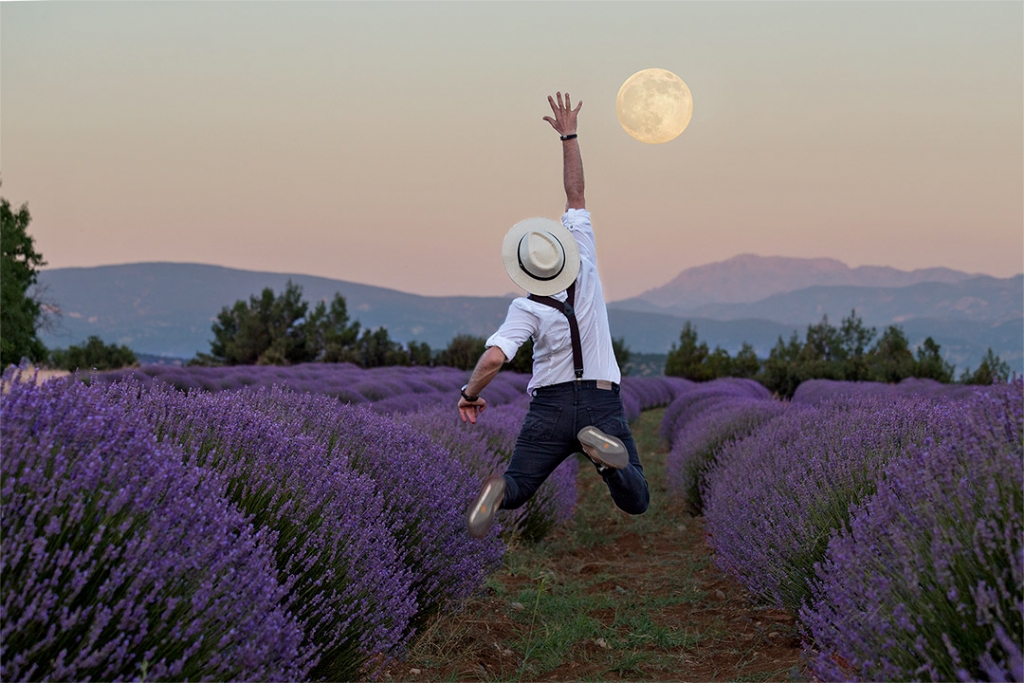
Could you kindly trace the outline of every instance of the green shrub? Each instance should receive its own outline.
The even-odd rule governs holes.
[[[73,371],[84,370],[110,370],[137,365],[138,361],[134,353],[127,346],[112,344],[106,344],[96,335],[89,337],[85,344],[78,346],[74,345],[65,350],[55,349],[50,354],[50,364],[57,368]]]

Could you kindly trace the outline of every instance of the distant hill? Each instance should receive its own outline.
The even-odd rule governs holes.
[[[336,292],[345,297],[351,317],[370,330],[384,325],[396,342],[423,341],[435,349],[444,348],[457,333],[488,337],[503,319],[511,297],[428,297],[344,281],[298,274],[256,272],[200,264],[140,263],[114,266],[41,270],[38,290],[44,300],[60,308],[60,327],[40,334],[48,348],[67,347],[95,334],[108,343],[125,344],[141,355],[186,359],[209,350],[212,323],[222,308],[261,292],[267,286],[280,293],[289,279],[302,287],[306,301],[330,300]],[[1019,373],[1024,367],[1024,320],[1021,315],[1021,279],[970,278],[966,275],[952,283],[887,288],[814,286],[752,304],[707,304],[689,313],[635,299],[609,303],[611,331],[636,353],[664,354],[677,342],[686,319],[696,325],[700,338],[713,348],[719,345],[733,353],[747,340],[763,358],[778,339],[797,331],[800,335],[826,311],[836,324],[853,306],[871,313],[863,315],[870,326],[899,322],[914,345],[931,335],[942,345],[943,351],[959,370],[975,366],[990,346]],[[953,271],[935,270],[942,276],[954,279]]]
[[[814,259],[781,257],[765,257],[749,254],[744,254],[719,262],[686,269],[667,284],[644,292],[635,298],[654,306],[678,311],[688,311],[703,305],[721,303],[750,303],[772,295],[817,286],[861,286],[899,288],[925,282],[953,283],[979,276],[944,268],[934,268],[904,271],[889,267],[873,266],[850,267],[838,260],[825,258]]]
[[[645,301],[633,299],[610,304],[617,308],[723,320],[737,320],[758,318],[799,325],[819,321],[825,314],[836,324],[853,310],[869,325],[880,326],[921,318],[990,324],[999,324],[1020,318],[1024,309],[1024,274],[1001,279],[984,276],[961,280],[955,283],[929,282],[900,287],[866,286],[816,286],[771,295],[749,303],[721,303],[696,306],[657,306]]]

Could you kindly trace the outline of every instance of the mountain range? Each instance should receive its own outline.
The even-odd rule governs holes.
[[[940,268],[910,271],[868,266],[853,268],[833,259],[802,259],[741,255],[723,262],[686,269],[669,283],[635,297],[607,304],[613,335],[636,353],[667,354],[687,320],[697,328],[700,339],[734,353],[746,340],[764,357],[779,338],[802,333],[825,315],[836,325],[853,310],[870,326],[900,325],[914,346],[930,335],[942,346],[944,356],[960,370],[976,366],[989,346],[1019,374],[1024,370],[1024,276],[997,278]],[[350,317],[369,329],[386,326],[392,339],[404,343],[414,339],[442,349],[457,333],[486,337],[501,323],[513,295],[501,297],[427,297],[379,287],[307,275],[258,272],[191,263],[138,263],[80,268],[57,268],[40,271],[35,295],[57,313],[55,325],[40,334],[49,349],[80,343],[91,335],[132,348],[138,354],[185,359],[209,350],[212,323],[221,309],[270,287],[278,294],[289,280],[302,287],[305,301],[330,300],[336,292],[346,298]]]
[[[883,266],[861,266],[853,268],[833,258],[814,258],[765,257],[749,254],[742,254],[727,260],[686,269],[667,284],[645,292],[637,298],[653,305],[687,313],[706,304],[752,303],[772,295],[791,292],[814,286],[850,286],[900,288],[921,283],[957,283],[980,276],[944,268],[934,268],[905,271]]]

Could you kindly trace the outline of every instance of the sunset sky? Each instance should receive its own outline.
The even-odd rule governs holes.
[[[633,296],[668,282],[683,269],[743,254],[838,258],[850,265],[887,265],[905,269],[941,266],[1004,277],[1024,271],[1024,3],[1020,2],[763,2],[0,2],[0,194],[16,206],[28,202],[37,247],[52,268],[169,260],[317,275],[430,295],[499,295],[517,290],[501,268],[500,241],[510,225],[530,216],[559,217],[564,204],[559,137],[541,118],[550,113],[545,97],[560,89],[583,101],[579,133],[603,279],[609,301]],[[649,66],[671,70],[687,83],[694,99],[694,116],[682,136],[661,146],[630,139],[615,119],[615,97],[625,78]]]

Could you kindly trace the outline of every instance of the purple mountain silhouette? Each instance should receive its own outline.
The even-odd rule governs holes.
[[[838,260],[829,258],[764,257],[751,254],[743,254],[723,261],[686,269],[665,285],[644,292],[636,298],[658,307],[680,310],[691,309],[707,304],[724,303],[751,303],[773,295],[816,286],[843,286],[904,287],[925,282],[956,283],[979,276],[946,268],[931,268],[905,271],[883,266],[861,266],[853,268]]]

